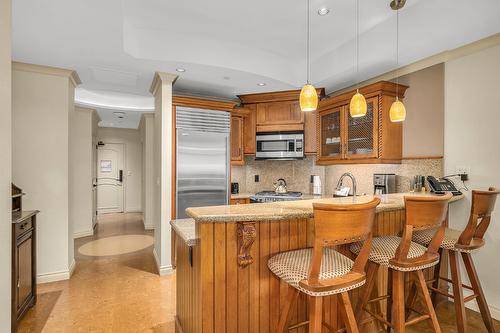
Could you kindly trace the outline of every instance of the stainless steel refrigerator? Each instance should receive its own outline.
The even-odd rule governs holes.
[[[225,205],[229,203],[230,162],[230,116],[228,112],[181,107],[177,107],[176,114],[176,218],[186,218],[185,208],[202,206]]]

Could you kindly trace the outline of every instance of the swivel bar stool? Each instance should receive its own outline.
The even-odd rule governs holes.
[[[315,232],[313,248],[289,251],[280,253],[270,258],[268,262],[269,269],[279,278],[288,284],[288,290],[287,301],[280,315],[277,332],[281,333],[288,332],[288,323],[291,310],[297,299],[299,291],[309,295],[309,322],[294,324],[294,328],[300,327],[309,323],[309,333],[321,333],[323,324],[322,315],[323,297],[337,294],[341,313],[347,332],[359,332],[349,297],[348,291],[359,287],[365,283],[365,267],[371,245],[371,235],[376,206],[380,203],[380,199],[374,198],[371,202],[345,205],[339,204],[313,203]],[[337,251],[334,247],[353,243],[363,240],[363,244],[355,261]]]
[[[356,307],[356,318],[359,323],[365,311],[387,326],[388,332],[392,328],[397,333],[405,332],[405,326],[429,319],[434,332],[441,332],[423,273],[424,269],[437,265],[440,259],[438,250],[443,238],[445,229],[444,223],[447,217],[448,209],[448,202],[452,194],[440,196],[405,196],[405,222],[402,237],[394,236],[383,236],[373,238],[371,251],[369,257],[367,280],[366,284],[362,291]],[[406,322],[405,315],[405,297],[404,293],[405,283],[405,273],[414,272],[417,276],[417,284],[422,292],[426,313],[422,313],[417,317]],[[389,278],[388,295],[380,296],[370,300],[376,277],[380,266],[388,267]],[[428,247],[412,242],[413,230],[433,229],[432,237]],[[380,314],[375,313],[367,308],[367,304],[378,302],[387,298],[387,317],[383,318]],[[356,243],[351,246],[351,251],[356,254],[360,253],[363,243]]]
[[[447,250],[450,260],[451,276],[451,280],[440,276],[440,267],[435,267],[433,280],[427,282],[433,284],[428,288],[432,290],[434,304],[438,293],[454,299],[458,332],[462,333],[466,332],[465,303],[470,301],[476,298],[482,317],[483,321],[489,333],[494,332],[492,318],[471,256],[471,252],[484,246],[484,236],[491,221],[491,214],[494,209],[496,199],[500,191],[492,187],[487,191],[480,191],[476,190],[472,191],[472,203],[470,215],[467,225],[463,231],[446,228],[444,238],[439,250],[440,254]],[[426,245],[430,242],[431,234],[429,230],[414,233],[413,240],[421,244]],[[460,272],[460,266],[458,260],[459,254],[461,255],[468,275],[471,286],[467,286],[462,284]],[[440,279],[452,284],[453,291],[453,295],[439,288],[439,283]],[[464,298],[463,288],[470,290],[474,293]]]

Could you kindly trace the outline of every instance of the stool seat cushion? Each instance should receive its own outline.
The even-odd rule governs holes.
[[[424,269],[435,265],[440,261],[438,260],[429,264],[409,268],[407,267],[402,267],[390,264],[390,259],[394,258],[397,249],[401,241],[401,237],[392,236],[373,237],[372,244],[372,248],[369,256],[369,260],[380,265],[387,266],[395,270],[402,271],[415,271]],[[427,247],[411,241],[410,249],[408,253],[408,258],[416,258],[422,256],[427,251]],[[350,249],[354,254],[359,254],[363,245],[363,242],[358,242],[351,245]]]
[[[364,284],[365,280],[359,283],[339,289],[317,292],[304,289],[299,284],[300,281],[308,278],[309,271],[313,250],[311,247],[306,249],[294,250],[280,253],[270,258],[268,262],[268,267],[275,275],[288,284],[302,292],[311,296],[326,296],[336,294],[354,289]],[[321,264],[321,268],[319,277],[320,281],[324,279],[333,279],[345,275],[349,273],[354,263],[351,259],[332,249],[328,248],[324,248]]]
[[[455,245],[458,241],[461,234],[461,231],[453,229],[447,228],[446,227],[443,241],[440,246],[441,248],[454,251],[468,253],[472,251],[470,249],[466,249],[456,248]],[[428,230],[416,231],[413,234],[413,241],[426,246],[430,243],[437,229],[426,229]]]

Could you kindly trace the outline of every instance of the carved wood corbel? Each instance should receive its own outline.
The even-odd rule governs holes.
[[[253,263],[253,258],[250,254],[250,250],[257,236],[257,234],[255,226],[255,222],[239,222],[237,225],[238,252],[237,260],[239,266],[244,268]]]

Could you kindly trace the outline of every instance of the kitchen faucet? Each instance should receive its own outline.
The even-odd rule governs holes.
[[[353,174],[349,172],[343,174],[342,175],[339,180],[336,187],[336,191],[339,191],[342,187],[344,178],[347,177],[351,178],[353,186],[353,201],[357,200],[356,199],[356,180]]]

